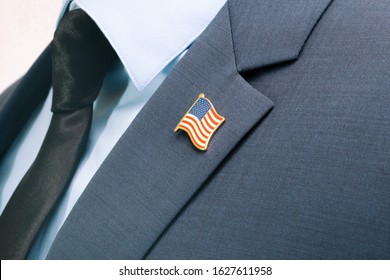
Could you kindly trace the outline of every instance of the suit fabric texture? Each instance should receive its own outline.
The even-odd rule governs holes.
[[[97,172],[76,204],[54,242],[48,255],[50,259],[390,259],[390,28],[390,1],[338,0],[291,1],[285,0],[243,1],[228,1],[210,25],[195,42],[134,120]],[[215,134],[206,153],[195,149],[184,132],[173,133],[173,129],[201,92],[205,93],[226,121]],[[22,110],[25,81],[34,81],[34,91],[29,87],[29,94],[47,91],[47,60],[44,53],[26,76],[0,97],[0,125],[7,141],[0,142],[5,151],[16,136],[9,123],[15,108]]]

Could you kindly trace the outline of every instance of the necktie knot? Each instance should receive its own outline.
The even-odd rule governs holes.
[[[81,10],[75,10],[66,14],[58,27],[51,45],[53,72],[53,103],[52,108],[53,114],[49,128],[37,157],[17,187],[0,217],[0,258],[5,259],[21,259],[25,257],[38,231],[60,197],[68,186],[83,155],[87,142],[92,120],[92,104],[99,92],[105,75],[116,58],[115,52],[91,18]]]
[[[116,59],[116,54],[107,40],[94,21],[81,9],[71,11],[64,15],[56,30],[51,46],[53,69],[53,100],[52,111],[57,112],[73,110],[85,107],[91,105],[97,97],[105,75]]]

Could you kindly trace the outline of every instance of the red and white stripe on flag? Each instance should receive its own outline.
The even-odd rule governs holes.
[[[219,115],[210,101],[202,96],[201,95],[191,108],[198,105],[197,104],[201,98],[205,100],[209,103],[209,108],[204,116],[200,120],[196,115],[191,113],[191,109],[185,115],[179,123],[175,130],[181,129],[187,132],[192,142],[195,147],[201,150],[206,150],[208,146],[210,140],[213,134],[223,122],[224,122],[225,118]]]

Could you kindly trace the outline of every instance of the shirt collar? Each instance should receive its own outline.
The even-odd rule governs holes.
[[[227,0],[198,0],[194,1],[186,0],[147,0],[143,1],[135,0],[117,0],[113,1],[93,0],[73,0],[74,4],[83,9],[96,23],[105,35],[117,53],[138,91],[144,89],[153,79],[162,70],[191,44],[209,24],[226,1]],[[64,0],[63,13],[69,4],[72,0]]]

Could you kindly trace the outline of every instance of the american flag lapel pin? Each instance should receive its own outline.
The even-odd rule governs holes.
[[[199,150],[206,151],[210,140],[214,133],[220,126],[225,120],[225,118],[219,115],[216,111],[213,105],[209,99],[208,100],[202,92],[193,104],[183,117],[175,128],[174,132],[176,132],[180,129],[186,131],[190,138],[194,146]]]

